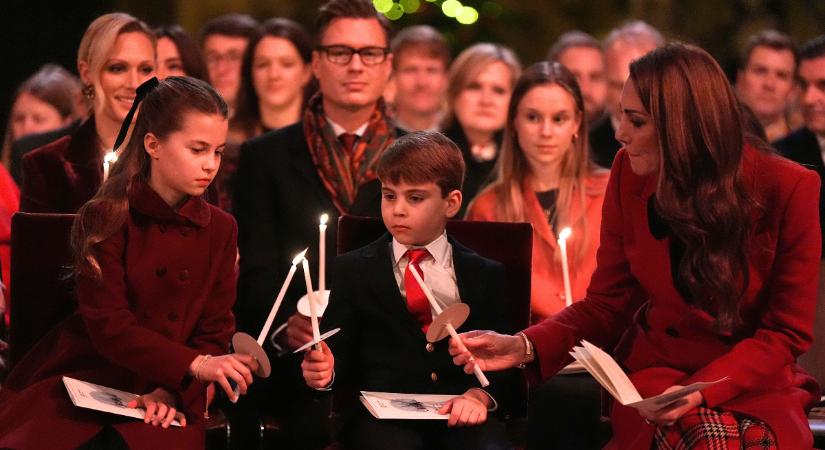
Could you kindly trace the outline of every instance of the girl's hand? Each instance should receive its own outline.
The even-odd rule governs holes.
[[[238,401],[229,380],[234,380],[242,394],[246,394],[249,385],[253,383],[252,370],[257,368],[257,361],[250,355],[234,353],[220,356],[198,356],[190,365],[190,374],[203,383],[217,382],[232,401]]]
[[[160,425],[164,428],[168,428],[171,424],[173,420],[177,419],[183,428],[186,426],[186,420],[184,415],[177,411],[174,396],[163,388],[158,388],[147,394],[140,396],[136,399],[129,402],[126,407],[133,408],[140,408],[145,409],[144,423],[150,423],[154,426]]]
[[[704,402],[702,392],[697,391],[680,398],[672,403],[657,411],[651,411],[639,410],[639,413],[645,418],[647,422],[661,426],[671,426],[689,411],[699,406]],[[684,386],[675,385],[662,392],[665,393],[680,389]]]
[[[487,405],[471,389],[464,394],[454,398],[445,403],[438,412],[440,414],[450,414],[448,421],[448,427],[478,425],[484,423],[487,417]],[[482,393],[481,395],[487,395]]]

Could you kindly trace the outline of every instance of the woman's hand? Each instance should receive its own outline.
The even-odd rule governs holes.
[[[249,385],[253,383],[252,371],[258,368],[258,362],[250,355],[235,353],[226,355],[210,357],[200,355],[190,365],[190,374],[203,383],[212,382],[217,382],[232,401],[238,401],[229,380],[233,380],[238,386],[240,393],[246,394]]]
[[[487,418],[487,401],[486,394],[477,392],[477,389],[470,389],[462,395],[451,399],[440,408],[438,414],[450,414],[448,421],[448,427],[478,425],[484,423]]]
[[[301,365],[303,376],[307,385],[311,388],[316,389],[323,389],[328,387],[332,381],[334,370],[334,357],[330,349],[325,342],[321,342],[322,350],[319,351],[312,348],[304,354],[304,359]]]
[[[184,415],[177,411],[174,395],[162,388],[158,388],[147,394],[140,396],[136,399],[129,402],[126,407],[133,408],[141,408],[145,409],[144,423],[150,423],[154,426],[160,425],[164,428],[168,428],[171,424],[173,420],[177,419],[183,428],[186,426],[186,420]]]
[[[671,426],[689,411],[700,406],[703,402],[703,396],[700,391],[696,391],[685,396],[657,411],[651,411],[639,410],[640,415],[645,418],[647,422],[661,426]],[[675,385],[662,392],[665,394],[683,388],[683,386]]]
[[[449,351],[453,358],[454,363],[459,366],[463,365],[465,373],[469,374],[473,373],[473,366],[477,364],[483,371],[491,371],[502,370],[514,367],[522,363],[526,352],[524,340],[518,336],[505,335],[489,331],[472,331],[458,335],[468,350],[463,353],[455,339],[450,339]]]

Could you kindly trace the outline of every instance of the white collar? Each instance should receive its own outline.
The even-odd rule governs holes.
[[[447,238],[446,231],[443,231],[441,235],[425,246],[437,265],[444,266],[449,263],[448,259],[449,253],[449,242]],[[416,248],[422,248],[419,246],[407,246],[398,242],[394,237],[392,240],[393,260],[396,265],[398,264],[402,257],[404,257],[409,249]]]
[[[332,127],[336,137],[340,137],[343,134],[347,132],[343,127],[328,117],[327,116],[326,120]],[[354,130],[352,134],[354,134],[360,138],[364,134],[369,123],[369,120]]]

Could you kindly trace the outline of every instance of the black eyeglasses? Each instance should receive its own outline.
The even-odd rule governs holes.
[[[365,47],[358,49],[343,45],[332,45],[328,46],[319,46],[318,50],[323,52],[327,55],[327,59],[334,64],[347,65],[352,59],[353,55],[357,53],[360,57],[363,64],[368,65],[376,65],[385,61],[389,53],[389,49],[384,47]]]

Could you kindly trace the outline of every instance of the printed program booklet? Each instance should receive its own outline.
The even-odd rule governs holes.
[[[438,414],[438,410],[448,401],[458,395],[405,394],[397,393],[361,391],[360,400],[376,419],[408,419],[441,420],[448,419],[449,415]]]
[[[64,376],[63,381],[66,388],[72,401],[75,406],[81,407],[143,420],[145,416],[145,410],[141,408],[127,408],[127,404],[138,397],[138,395]],[[181,426],[177,419],[170,423],[175,426]]]
[[[586,340],[581,340],[582,346],[576,346],[570,353],[607,391],[623,405],[647,411],[657,411],[671,404],[689,394],[728,380],[728,376],[714,382],[697,382],[674,391],[643,399],[635,387],[619,365],[611,356]]]

